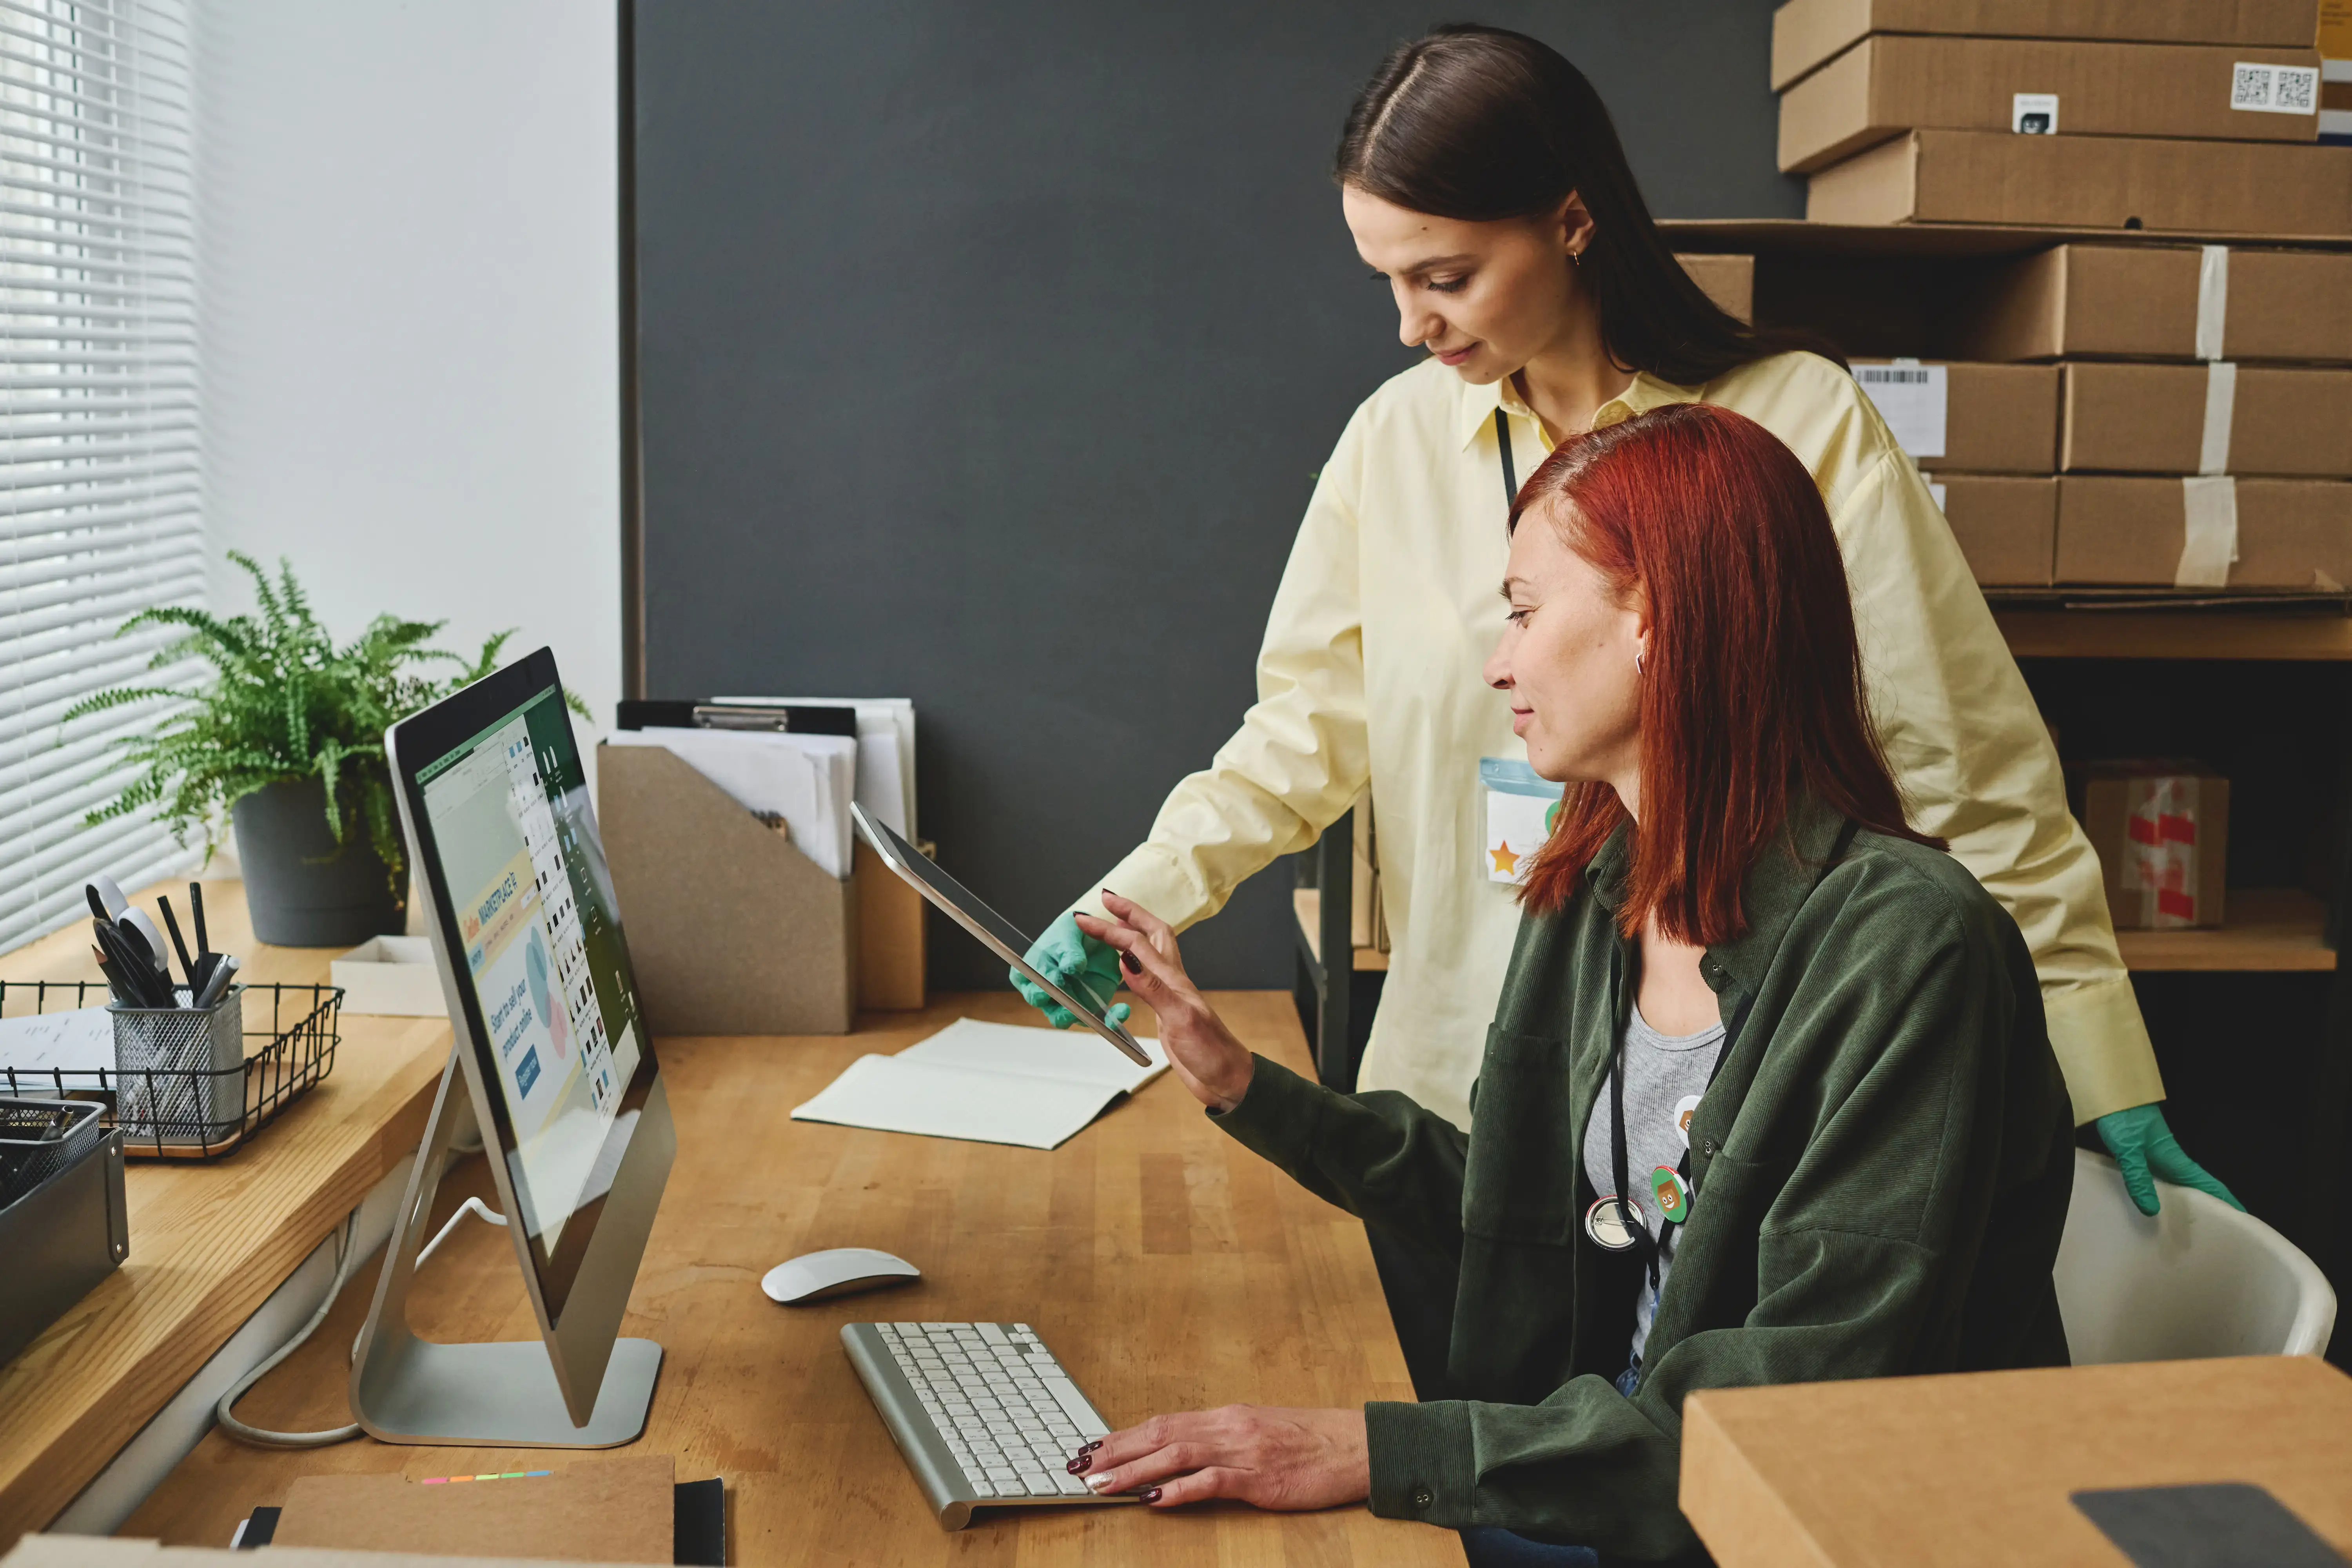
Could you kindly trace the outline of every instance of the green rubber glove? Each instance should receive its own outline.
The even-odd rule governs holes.
[[[2142,1214],[2154,1216],[2159,1210],[2159,1201],[2155,1183],[2157,1177],[2201,1190],[2244,1212],[2244,1206],[2226,1186],[2189,1158],[2170,1131],[2158,1103],[2147,1103],[2101,1116],[2094,1122],[2101,1138],[2117,1162],[2127,1191]]]
[[[1066,993],[1104,1004],[1117,993],[1122,977],[1118,950],[1086,936],[1066,911],[1039,938],[1024,956],[1030,965]],[[1008,972],[1013,987],[1026,1001],[1040,1010],[1054,1027],[1067,1029],[1079,1020],[1016,967]],[[1131,1009],[1124,1003],[1110,1005],[1106,1016],[1112,1024],[1124,1024]]]

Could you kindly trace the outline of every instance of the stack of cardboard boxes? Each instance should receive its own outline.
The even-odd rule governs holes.
[[[2352,154],[2316,144],[2321,77],[2314,0],[1794,0],[1775,13],[1771,80],[1780,93],[1780,160],[1782,170],[1809,174],[1808,216],[1841,223],[1944,222],[2103,226],[2278,235],[2352,236]]]
[[[2352,250],[2280,247],[2277,237],[2352,238],[2352,147],[2317,146],[2319,0],[1790,0],[1775,15],[1773,80],[1781,89],[1781,166],[1811,174],[1810,217],[1840,222],[2173,229],[2262,237],[2269,246],[2128,240],[2066,244],[1996,260],[1954,254],[1910,268],[1870,259],[1794,268],[1811,276],[1778,291],[1766,318],[1820,329],[1854,353],[1856,374],[1931,482],[1979,582],[1988,586],[2342,591],[2352,583]]]
[[[1855,363],[1855,373],[1933,485],[1979,582],[1990,587],[2069,585],[2340,591],[2352,575],[2352,253],[2189,246],[2068,244],[1990,268],[1956,292],[1928,342],[1941,362]]]

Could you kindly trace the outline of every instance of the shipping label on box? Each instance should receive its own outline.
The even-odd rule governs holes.
[[[1916,459],[1941,458],[1945,451],[1948,406],[1948,374],[1944,365],[1924,365],[1914,360],[1899,360],[1888,364],[1857,363],[1852,368],[1854,376],[1876,407],[1900,447]]]

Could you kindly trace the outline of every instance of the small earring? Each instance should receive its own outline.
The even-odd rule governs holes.
[[[1636,653],[1635,661],[1637,676],[1645,675],[1645,665],[1646,648],[1639,648]]]

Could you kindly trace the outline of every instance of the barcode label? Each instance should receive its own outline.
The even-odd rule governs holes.
[[[2027,134],[2055,134],[2058,128],[2059,98],[2057,94],[2020,92],[2012,94],[2012,132]]]
[[[2237,62],[2233,65],[2231,93],[2231,109],[2237,110],[2313,115],[2317,110],[2319,69],[2314,68]]]
[[[1946,453],[1949,369],[1942,365],[1922,365],[1914,361],[1899,360],[1892,363],[1854,364],[1853,374],[1880,414],[1898,445],[1916,459],[1940,458]]]

